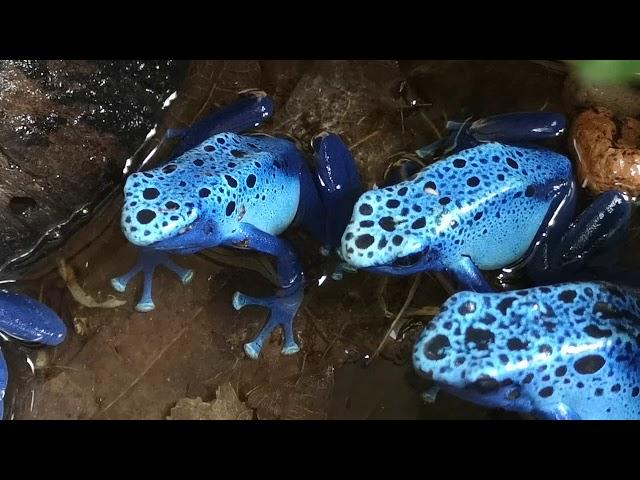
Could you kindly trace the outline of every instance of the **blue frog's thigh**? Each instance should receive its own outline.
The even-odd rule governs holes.
[[[1,331],[14,338],[29,342],[35,342],[50,345],[58,345],[64,341],[67,331],[65,324],[56,313],[48,307],[26,295],[0,290],[0,326]]]
[[[338,135],[326,132],[314,138],[313,145],[317,179],[314,190],[318,191],[324,208],[325,224],[325,232],[323,236],[317,236],[324,241],[324,246],[330,249],[338,247],[345,228],[349,221],[354,205],[362,191],[362,187],[355,160],[348,148]],[[319,218],[317,217],[312,221],[319,222]]]
[[[226,132],[241,133],[257,127],[273,116],[273,100],[263,92],[254,91],[240,97],[238,100],[220,108],[182,132],[177,132],[173,135],[182,136],[182,141],[173,153],[174,158],[197,146],[215,134]]]
[[[540,112],[516,112],[491,116],[474,121],[469,128],[469,134],[480,142],[518,143],[535,141],[558,137],[565,133],[567,122],[565,116],[559,113],[538,111]]]

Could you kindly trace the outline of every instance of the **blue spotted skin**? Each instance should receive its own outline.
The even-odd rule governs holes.
[[[154,249],[174,250],[213,247],[236,239],[240,222],[248,223],[271,235],[281,234],[293,221],[297,213],[300,194],[299,177],[303,159],[290,142],[279,138],[242,136],[231,133],[221,133],[214,136],[160,168],[131,175],[125,185],[125,202],[122,212],[123,232],[130,242],[141,247],[154,244]],[[189,235],[182,235],[179,242],[173,242],[180,231],[193,228],[195,223],[203,224],[212,221],[212,230],[208,237],[198,236],[190,240]]]
[[[31,343],[36,343],[53,346],[58,345],[64,341],[67,332],[64,322],[50,309],[44,305],[24,295],[0,290],[0,332],[19,340]],[[0,350],[0,420],[3,414],[3,402],[8,380],[8,372],[6,363]]]
[[[415,344],[413,362],[416,371],[446,391],[482,406],[532,414],[547,419],[640,419],[640,299],[635,292],[605,283],[584,282],[561,284],[500,293],[459,292],[444,303],[440,312],[424,330]]]
[[[328,133],[320,134],[314,142],[316,172],[311,172],[302,153],[291,141],[262,134],[246,135],[230,132],[208,134],[229,126],[242,130],[258,125],[261,120],[270,116],[272,103],[268,97],[254,95],[226,107],[195,126],[194,132],[183,132],[183,146],[178,149],[179,154],[161,167],[129,176],[124,188],[125,200],[121,220],[123,232],[129,241],[142,248],[140,258],[131,271],[111,281],[115,289],[122,292],[139,271],[144,273],[143,294],[136,310],[147,311],[154,309],[151,290],[154,270],[160,264],[177,273],[185,284],[191,280],[192,272],[181,268],[169,259],[169,253],[191,254],[206,248],[221,246],[255,250],[276,257],[279,289],[275,296],[261,299],[236,292],[233,297],[233,308],[240,309],[247,305],[258,305],[271,310],[267,322],[255,339],[243,347],[250,358],[258,358],[263,345],[275,328],[281,326],[284,333],[283,354],[292,354],[299,351],[293,332],[293,321],[303,298],[304,273],[292,245],[277,236],[290,227],[300,225],[330,249],[337,247],[353,206],[361,190],[353,157],[337,135]],[[183,152],[184,145],[195,146]]]
[[[412,179],[387,187],[366,192],[355,205],[352,218],[342,237],[341,255],[349,264],[381,273],[404,275],[426,270],[450,272],[463,286],[479,291],[491,290],[478,269],[491,270],[511,265],[525,255],[549,218],[561,207],[573,213],[573,196],[574,186],[571,165],[567,158],[550,150],[510,146],[497,143],[487,143],[458,153],[427,166]]]

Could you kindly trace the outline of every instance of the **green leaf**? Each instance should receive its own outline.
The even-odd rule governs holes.
[[[574,69],[579,77],[586,83],[609,84],[627,84],[640,81],[640,60],[581,60],[579,61],[570,61],[568,62]]]

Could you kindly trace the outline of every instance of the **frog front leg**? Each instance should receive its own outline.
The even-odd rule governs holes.
[[[448,261],[439,259],[437,254],[427,251],[426,253],[414,254],[414,257],[418,257],[418,260],[406,265],[385,265],[374,267],[369,267],[364,269],[374,273],[399,276],[404,276],[416,274],[424,272],[445,272],[454,278],[458,285],[460,290],[468,290],[478,292],[493,292],[494,290],[490,285],[482,272],[475,264],[472,259],[464,255],[455,261]]]
[[[286,355],[297,353],[300,349],[294,337],[293,322],[302,301],[304,292],[304,275],[296,254],[291,245],[286,241],[262,231],[250,224],[242,223],[238,233],[227,243],[230,247],[239,245],[276,257],[278,278],[280,290],[275,296],[263,298],[252,297],[236,291],[233,296],[233,306],[237,311],[248,305],[255,305],[264,307],[270,310],[267,322],[253,341],[245,344],[244,349],[247,355],[254,360],[258,358],[264,343],[273,331],[279,326],[283,327],[284,337],[282,353]]]
[[[164,266],[176,274],[180,279],[183,285],[189,284],[193,277],[193,271],[189,269],[184,269],[171,260],[168,253],[164,251],[151,248],[140,248],[137,261],[133,268],[128,272],[111,280],[112,285],[115,290],[121,293],[125,292],[128,283],[141,272],[143,273],[143,291],[140,300],[134,309],[140,312],[147,312],[156,308],[152,297],[152,290],[153,276],[158,266]]]

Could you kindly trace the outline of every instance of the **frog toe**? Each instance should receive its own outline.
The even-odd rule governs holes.
[[[257,359],[266,340],[271,336],[272,332],[280,326],[284,334],[284,340],[281,353],[285,355],[290,355],[299,352],[300,348],[295,340],[293,327],[293,323],[303,297],[303,289],[298,285],[293,291],[285,291],[276,296],[260,298],[248,296],[239,292],[235,292],[232,301],[234,308],[238,310],[248,305],[260,306],[269,309],[269,315],[267,321],[253,341],[246,343],[244,347],[245,352],[250,359]]]
[[[180,279],[182,284],[185,285],[189,284],[192,281],[194,274],[193,270],[186,270],[181,276],[180,274]]]
[[[120,293],[124,293],[126,290],[127,282],[122,279],[124,278],[120,277],[116,277],[111,279],[111,284],[114,289],[115,290]]]
[[[292,355],[297,353],[300,351],[300,347],[295,343],[292,344],[283,346],[281,353],[284,355]]]
[[[257,360],[259,357],[261,351],[262,345],[259,345],[257,342],[253,341],[255,342],[250,342],[245,344],[244,346],[244,350],[247,356],[253,360]]]
[[[248,305],[257,305],[262,306],[263,304],[260,299],[246,295],[238,291],[233,294],[232,300],[232,304],[235,310],[240,310],[244,307]]]
[[[137,304],[135,308],[138,312],[142,312],[142,313],[151,311],[155,309],[155,305],[153,301],[152,301],[146,300],[148,301],[141,301]]]

